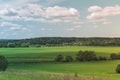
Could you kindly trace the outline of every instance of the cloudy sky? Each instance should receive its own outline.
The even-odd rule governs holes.
[[[120,37],[120,0],[0,0],[0,39],[20,39],[24,38],[43,37]]]

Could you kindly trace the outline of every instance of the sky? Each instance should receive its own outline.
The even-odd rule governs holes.
[[[120,0],[0,0],[0,39],[23,39],[27,38],[44,37],[120,37]]]

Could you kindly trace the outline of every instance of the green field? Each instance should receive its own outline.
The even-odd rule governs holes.
[[[34,64],[36,63],[30,64],[26,64],[23,62],[37,62],[54,60],[55,56],[59,54],[66,55],[70,55],[74,57],[75,59],[75,55],[79,52],[77,51],[84,50],[82,51],[86,50],[95,51],[98,57],[99,56],[106,56],[108,59],[111,53],[119,53],[120,51],[120,47],[92,47],[82,46],[80,47],[76,46],[72,47],[70,46],[67,46],[63,47],[50,47],[32,48],[2,48],[0,49],[0,53],[5,56],[6,56],[9,62],[9,63],[16,62],[22,62],[19,64],[10,64],[7,69],[8,73],[7,72],[3,74],[1,72],[0,75],[1,73],[4,77],[4,74],[8,74],[12,71],[10,70],[17,71],[26,71],[35,72],[33,73],[41,72],[46,73],[46,76],[49,73],[54,74],[58,74],[56,73],[68,75],[74,75],[76,73],[80,76],[87,76],[94,77],[109,78],[115,80],[119,80],[120,78],[120,74],[116,74],[115,71],[115,67],[116,69],[117,64],[120,64],[120,60],[108,61],[102,61],[86,62],[82,62],[64,63],[44,63]],[[23,78],[23,75],[18,72],[19,75],[16,76],[22,76]],[[42,79],[42,77],[41,76],[41,80],[48,80],[46,79]],[[30,80],[26,78],[22,80]],[[34,79],[32,80],[36,80],[38,79]],[[37,77],[32,77],[35,78]],[[29,76],[28,74],[27,76]],[[7,80],[6,78],[5,80]],[[12,80],[14,80],[13,78]],[[17,80],[16,78],[15,80]],[[52,80],[54,80],[53,78]],[[55,80],[57,80],[56,78]]]

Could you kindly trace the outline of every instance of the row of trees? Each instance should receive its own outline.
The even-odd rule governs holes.
[[[99,56],[101,57],[97,57],[94,51],[79,51],[78,55],[77,53],[76,56],[76,60],[81,62],[82,61],[93,61],[104,60],[108,60],[106,59],[108,58],[104,57]],[[63,55],[57,55],[55,59],[56,62],[72,62],[73,60],[74,59],[70,56],[66,56],[65,59]],[[120,59],[120,54],[118,54],[112,53],[110,56],[112,60],[119,59]],[[120,73],[120,63],[118,66],[117,64],[116,73]]]
[[[80,52],[76,55],[77,57],[76,56],[77,61],[94,61],[103,60],[107,60],[107,58],[106,57],[102,57],[102,56],[97,57],[95,52],[93,51],[78,51]]]
[[[10,42],[6,43],[8,42],[4,43],[0,43],[0,48],[11,48],[24,47],[29,47],[31,45],[28,43],[24,43],[12,42],[13,43]]]
[[[97,57],[94,51],[79,51],[78,55],[77,53],[76,56],[76,61],[81,61],[79,62],[86,61],[94,61],[103,60],[107,60],[107,58],[106,57],[102,57],[102,56]],[[63,55],[57,55],[55,59],[56,62],[72,62],[74,60],[72,56],[66,56],[65,59]]]
[[[110,54],[110,59],[106,57],[100,56],[96,56],[96,53],[93,51],[79,51],[77,55],[76,53],[76,61],[81,61],[79,62],[86,61],[95,61],[108,60],[115,60],[120,59],[120,54],[114,53]],[[56,55],[55,61],[58,62],[72,62],[74,59],[73,60],[72,56],[66,56],[65,59],[63,55],[58,55],[57,57]]]
[[[1,49],[3,47],[8,47],[12,48],[19,47],[29,47],[33,46],[37,47],[46,46],[120,46],[120,38],[84,38],[68,37],[42,37],[40,38],[36,38],[26,39],[10,40],[0,40],[0,45]]]

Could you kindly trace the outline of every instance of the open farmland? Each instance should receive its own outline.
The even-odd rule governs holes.
[[[115,69],[118,63],[119,65],[120,61],[120,60],[108,61],[99,61],[85,62],[81,62],[63,63],[55,63],[51,61],[53,61],[56,55],[61,54],[65,56],[68,55],[73,56],[75,58],[77,53],[81,50],[83,51],[87,50],[91,51],[95,51],[98,57],[99,56],[106,56],[108,59],[111,53],[119,53],[120,51],[120,47],[101,47],[77,46],[65,46],[63,47],[50,47],[32,48],[1,48],[0,51],[1,54],[7,57],[9,63],[10,63],[7,70],[9,71],[13,70],[14,71],[18,70],[20,71],[25,70],[23,71],[38,72],[42,72],[54,74],[60,73],[59,74],[71,75],[75,75],[77,72],[77,75],[82,76],[90,76],[105,78],[109,78],[114,80],[118,80],[120,79],[120,75],[115,73]],[[32,75],[34,74],[33,72]],[[50,60],[51,62],[49,62]],[[37,61],[37,65],[36,63]],[[17,64],[18,63],[20,64]]]
[[[120,51],[120,47],[95,47],[89,46],[91,47],[87,46],[89,47],[85,46],[66,46],[62,47],[49,47],[33,48],[1,48],[0,50],[0,54],[6,56],[9,62],[31,62],[29,61],[34,62],[49,61],[53,61],[56,55],[61,54],[65,56],[68,55],[73,56],[75,58],[77,53],[79,53],[77,52],[81,50],[83,51],[87,50],[91,51],[95,51],[98,57],[99,56],[104,56],[108,58],[109,58],[111,53],[119,53]]]

